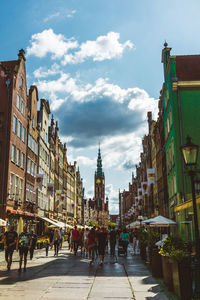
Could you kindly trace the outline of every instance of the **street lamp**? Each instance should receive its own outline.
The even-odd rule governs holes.
[[[196,203],[195,186],[195,176],[198,171],[191,168],[188,172],[189,175],[191,180],[192,198],[193,206],[194,218],[195,236],[196,244],[195,242],[196,258],[196,264],[195,293],[197,298],[195,299],[199,299],[200,293],[199,283],[200,277],[199,275],[200,271],[199,272],[200,264],[200,241],[198,223],[197,207]],[[181,151],[184,159],[185,165],[189,167],[196,166],[197,162],[199,146],[194,144],[191,141],[191,137],[187,136],[185,145],[181,146]]]

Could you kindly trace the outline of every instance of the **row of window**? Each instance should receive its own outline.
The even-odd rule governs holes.
[[[25,163],[25,154],[19,149],[15,147],[17,146],[13,145],[12,144],[11,155],[11,161],[23,169],[24,169]]]
[[[49,165],[49,156],[46,150],[45,151],[41,145],[40,146],[40,157],[44,160],[47,165]]]
[[[29,134],[28,135],[28,146],[37,156],[38,154],[38,144],[36,140]]]
[[[19,200],[23,201],[22,200],[23,198],[23,187],[24,183],[23,179],[22,179],[15,175],[11,173],[10,178],[9,196],[10,199]]]
[[[38,205],[40,208],[48,210],[48,201],[49,203],[48,198],[45,194],[41,193],[43,192],[38,191]]]
[[[32,160],[28,158],[27,161],[27,173],[32,174],[30,175],[35,176],[37,173],[37,166]]]
[[[21,112],[24,117],[25,115],[25,103],[22,99],[18,93],[17,95],[17,106],[16,104],[17,109]]]
[[[177,192],[177,186],[176,179],[176,175],[174,172],[173,176],[171,176],[168,180],[168,186],[169,198],[173,197]]]
[[[172,127],[173,122],[172,119],[172,111],[171,108],[165,125],[165,130],[166,140],[168,136]]]
[[[13,131],[25,144],[26,138],[26,128],[23,126],[22,125],[21,120],[20,122],[14,114],[13,119]]]
[[[33,185],[31,185],[28,183],[26,183],[26,201],[28,201],[36,203],[36,193]]]
[[[48,136],[44,128],[42,132],[42,137],[46,144],[47,144],[48,140]]]
[[[43,186],[46,187],[47,187],[47,183],[49,182],[49,175],[46,171],[45,173],[45,169],[44,171],[40,166],[39,169],[39,174],[42,174],[43,176]]]
[[[172,168],[173,167],[175,162],[174,149],[174,141],[172,137],[171,142],[172,143],[170,143],[168,151],[167,150],[166,155],[167,168],[168,174],[169,172]]]

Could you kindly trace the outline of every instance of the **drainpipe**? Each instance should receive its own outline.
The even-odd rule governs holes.
[[[8,167],[8,159],[9,151],[7,151],[8,141],[10,142],[10,139],[8,139],[8,123],[9,118],[10,100],[10,91],[11,79],[8,77],[6,81],[6,85],[8,93],[8,100],[6,114],[5,134],[4,153],[4,162],[3,167],[2,182],[1,197],[2,201],[1,218],[4,219],[5,215],[5,211],[6,201],[7,195],[5,195],[6,185],[8,178],[9,177],[5,178],[6,174],[6,170]]]
[[[180,95],[180,90],[178,86],[177,90],[178,106],[178,116],[179,124],[180,140],[182,146],[183,144],[183,140],[182,123],[182,116],[181,112]],[[186,200],[186,180],[184,170],[184,162],[182,158],[181,162],[181,166],[183,177],[183,185],[184,197],[185,202]]]

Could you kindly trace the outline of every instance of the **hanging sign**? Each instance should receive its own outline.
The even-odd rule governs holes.
[[[56,190],[55,195],[55,199],[56,201],[60,201],[61,199],[62,190]]]
[[[54,188],[54,183],[47,183],[47,196],[53,196]]]
[[[142,195],[147,195],[148,193],[148,182],[142,182],[141,185],[142,191]]]
[[[40,188],[42,190],[43,179],[43,175],[41,174],[36,174],[35,181],[35,189]]]
[[[147,169],[147,176],[148,186],[152,185],[150,184],[155,184],[156,182],[155,174],[156,176],[155,172],[155,168],[150,168],[152,169]]]

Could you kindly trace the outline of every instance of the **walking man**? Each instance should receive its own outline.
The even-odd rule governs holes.
[[[37,240],[37,236],[33,231],[32,229],[31,231],[31,235],[32,243],[30,249],[30,260],[32,260],[36,244]]]
[[[115,227],[113,227],[109,233],[110,247],[110,255],[114,257],[115,256],[115,252],[116,240],[117,232],[115,231]]]
[[[76,225],[73,231],[72,229],[72,238],[74,250],[74,255],[76,256],[78,248],[79,240],[79,230],[78,232],[77,227]]]
[[[19,253],[20,257],[19,266],[18,272],[21,272],[22,266],[22,262],[24,257],[24,272],[26,271],[27,259],[28,252],[32,245],[32,240],[31,235],[28,231],[27,233],[27,227],[28,226],[24,225],[23,230],[24,231],[20,233],[18,238],[17,251],[19,248]]]
[[[18,236],[16,231],[14,231],[14,226],[10,226],[10,230],[4,233],[4,243],[5,255],[5,259],[7,263],[7,268],[9,272],[12,262],[12,256],[14,251],[16,247],[17,241]]]
[[[99,230],[97,234],[98,246],[98,250],[100,261],[100,266],[104,265],[103,264],[105,254],[105,250],[107,242],[107,233],[105,229],[106,228],[103,228]]]

